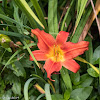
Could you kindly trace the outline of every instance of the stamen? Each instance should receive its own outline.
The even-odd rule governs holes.
[[[56,61],[57,63],[57,59],[59,56],[58,45],[57,44],[56,56]]]

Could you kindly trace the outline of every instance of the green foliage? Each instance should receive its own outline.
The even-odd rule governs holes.
[[[81,19],[79,24],[78,25],[74,35],[72,37],[74,38],[71,38],[71,41],[75,43],[77,43],[80,36],[82,32],[88,18],[91,12],[92,8],[90,7],[88,8],[87,8],[84,14]]]
[[[21,93],[21,84],[20,77],[19,79],[16,75],[12,74],[9,72],[9,73],[5,75],[5,80],[8,84],[9,82],[11,86],[12,84],[12,89],[13,93],[19,95],[20,97]]]
[[[29,83],[34,79],[38,79],[36,78],[32,78],[28,79],[24,86],[24,96],[25,100],[29,100],[28,97],[28,89]]]
[[[31,33],[31,29],[33,29],[38,28],[47,32],[56,37],[59,31],[66,31],[70,33],[70,35],[68,38],[71,42],[76,43],[77,43],[82,32],[92,11],[91,3],[90,5],[88,1],[89,0],[32,0],[0,0],[0,100],[5,100],[12,99],[12,97],[14,97],[19,100],[100,100],[100,74],[96,72],[93,68],[90,68],[90,66],[81,62],[80,63],[78,62],[81,66],[80,70],[76,73],[71,72],[65,68],[63,66],[61,70],[60,69],[60,74],[52,75],[52,78],[56,81],[54,82],[53,82],[47,79],[47,75],[45,70],[43,68],[45,62],[43,61],[37,62],[31,51],[38,50],[37,45],[37,38]],[[89,45],[89,50],[84,54],[81,57],[85,59],[90,63],[87,64],[92,64],[97,66],[97,69],[100,73],[100,53],[99,38],[97,29],[93,29],[97,27],[96,22],[94,21],[85,40],[90,42]],[[43,90],[44,88],[45,93],[43,95],[38,89],[34,87],[35,84],[39,84],[39,85]],[[30,61],[29,59],[29,55],[31,55],[34,60],[35,61]],[[92,36],[93,34],[93,39],[91,38]],[[92,1],[95,2],[95,0]]]
[[[45,28],[45,30],[49,30],[47,28],[47,24],[44,18],[44,15],[40,6],[37,0],[31,0],[32,3],[34,8],[35,9],[40,20],[41,21]]]
[[[63,79],[67,88],[71,90],[72,90],[72,85],[70,77],[68,73],[68,70],[66,68],[62,67],[61,71],[60,71]]]
[[[50,86],[47,82],[45,85],[45,95],[47,100],[52,100],[51,97],[50,90],[49,86]]]
[[[100,46],[98,46],[95,50],[93,54],[93,59],[92,59],[94,64],[99,64],[100,54]]]
[[[14,0],[16,3],[25,14],[27,17],[32,27],[35,28],[33,27],[37,28],[37,25],[34,20],[36,20],[37,23],[43,28],[45,27],[43,25],[34,13],[31,9],[28,4],[25,0]]]
[[[80,73],[78,72],[76,73],[71,73],[71,79],[74,85],[77,85],[79,83],[80,79]]]
[[[93,88],[92,86],[88,86],[88,87],[81,88],[73,90],[71,94],[71,99],[78,100],[86,100],[89,96]]]
[[[69,92],[71,91],[67,89],[64,94],[64,100],[69,100],[71,92]]]
[[[49,33],[55,36],[56,34],[57,36],[58,30],[58,26],[57,13],[57,2],[59,1],[55,0],[49,0],[48,11],[48,21]]]
[[[11,95],[12,95],[12,91],[10,90],[6,91],[2,96],[1,98],[0,96],[0,99],[5,99],[6,100],[10,99]]]
[[[62,32],[63,30],[66,31],[67,30],[69,23],[70,25],[71,19],[71,14],[74,8],[74,6],[75,0],[72,0],[70,4],[70,6],[67,11],[64,17],[64,19],[62,23],[61,30]],[[66,23],[66,27],[65,25]]]
[[[52,100],[63,100],[63,96],[60,94],[56,94],[52,95]]]
[[[99,77],[99,74],[95,73],[97,72],[92,69],[94,68],[89,68],[87,71],[89,75],[91,75],[93,77]]]
[[[77,27],[79,23],[83,13],[87,2],[89,0],[78,0],[77,13],[77,17],[75,25],[75,29]]]

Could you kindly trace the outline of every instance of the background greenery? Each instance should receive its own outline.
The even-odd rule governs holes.
[[[98,28],[97,22],[100,22],[100,0],[6,0],[0,0],[0,99],[8,100],[13,97],[19,100],[75,100],[100,100],[100,74],[95,71],[91,65],[95,65],[98,71],[100,72],[100,33],[98,29],[100,30],[100,24]],[[31,51],[38,49],[37,44],[37,38],[31,34],[31,29],[38,28],[48,33],[53,35],[55,38],[60,30],[66,31],[70,33],[69,41],[76,43],[83,40],[90,42],[89,46],[89,50],[84,53],[81,57],[87,61],[87,65],[82,58],[81,62],[78,61],[81,67],[77,73],[73,73],[62,67],[60,74],[51,75],[55,82],[51,82],[47,77],[45,70],[43,68],[44,62],[37,62],[33,55]],[[96,14],[99,19],[95,20],[95,15],[93,10],[93,6],[91,5],[91,1],[93,1],[95,8]],[[29,60],[29,55],[32,55],[34,62]],[[40,64],[40,68],[38,67]]]

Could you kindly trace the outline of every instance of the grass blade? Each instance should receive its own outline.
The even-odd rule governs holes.
[[[38,78],[31,78],[27,80],[24,86],[24,96],[25,100],[29,100],[28,95],[28,87],[30,83],[32,80],[36,79]]]
[[[18,50],[12,55],[3,68],[0,74],[2,73],[6,66],[10,64],[11,60],[20,52],[22,51],[20,49]],[[28,47],[35,45],[36,44],[31,43],[33,44],[29,44]],[[23,46],[23,49],[27,49],[26,46]]]
[[[20,25],[20,23],[13,19],[6,16],[7,15],[0,14],[0,18],[4,19],[4,20],[8,22],[6,23],[13,25],[13,23]],[[23,24],[23,27],[30,29],[32,29],[28,26],[24,26]],[[9,22],[11,23],[8,23]],[[14,27],[15,27],[15,26],[14,25]]]
[[[57,0],[49,0],[48,13],[48,22],[49,32],[50,34],[54,34],[57,35],[58,33],[58,28],[57,15]]]
[[[22,41],[23,43],[26,47],[29,53],[32,57],[37,66],[39,67],[39,65],[37,61],[32,53],[31,49],[30,49],[25,41]]]
[[[41,79],[45,84],[46,82],[43,78],[38,75],[34,74],[31,75],[34,77],[36,77],[40,79]]]
[[[88,64],[99,74],[99,70],[94,66],[90,63],[88,62],[84,59],[78,56],[79,57],[74,58],[74,59],[82,62]]]
[[[61,31],[63,31],[64,29],[65,22],[69,16],[69,17],[69,19],[68,22],[66,23],[68,28],[68,25],[70,22],[71,21],[71,17],[69,17],[70,16],[70,11],[71,11],[71,9],[75,1],[75,0],[72,0],[70,6],[68,9],[66,13],[62,23],[62,26],[61,26]],[[66,29],[67,29],[67,28]]]
[[[43,13],[37,0],[31,0],[32,3],[35,9],[40,20],[42,22],[46,29],[47,31],[47,26],[46,22],[44,18],[44,14]]]
[[[46,100],[52,100],[51,97],[49,85],[50,86],[47,82],[47,84],[45,84],[45,92]]]
[[[7,31],[0,30],[0,34],[3,34],[16,37],[23,38],[24,37],[29,38],[29,37],[19,33]]]
[[[14,0],[16,3],[20,8],[23,11],[27,17],[31,25],[32,25],[33,28],[36,28],[37,26],[36,22],[38,23],[41,27],[44,28],[43,24],[40,21],[32,10],[29,6],[25,0]],[[35,19],[33,20],[33,19]],[[34,21],[34,20],[36,20]],[[35,22],[35,21],[37,21]]]
[[[79,12],[77,16],[75,27],[75,29],[76,29],[79,23],[82,16],[84,10],[87,2],[89,0],[81,0],[81,3],[79,1],[78,5],[80,3],[80,7],[78,7],[78,12]],[[79,11],[79,9],[80,9],[80,10]]]
[[[38,96],[36,100],[40,100],[43,96],[44,98],[44,94],[42,94]]]
[[[81,20],[75,32],[75,33],[71,38],[71,42],[76,43],[77,43],[82,32],[88,18],[92,10],[92,8],[90,6],[86,11]]]
[[[1,74],[7,65],[9,65],[10,61],[22,50],[19,50],[17,51],[12,55],[3,68],[0,74]]]

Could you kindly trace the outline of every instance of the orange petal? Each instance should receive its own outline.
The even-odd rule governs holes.
[[[44,66],[44,70],[45,69],[47,73],[47,77],[51,80],[54,81],[51,79],[51,75],[54,71],[55,72],[61,71],[60,70],[62,67],[61,62],[53,62],[53,61],[49,59],[47,60],[46,61]]]
[[[55,40],[52,35],[49,34],[44,32],[42,29],[42,31],[38,29],[32,29],[31,32],[37,36],[38,40],[38,48],[41,50],[46,51],[56,43]]]
[[[67,61],[62,62],[62,65],[69,70],[75,73],[80,69],[80,65],[78,63],[77,64],[75,60],[71,59],[69,60],[65,60]]]
[[[80,48],[82,49],[78,49],[65,53],[64,57],[66,58],[64,59],[71,59],[76,57],[82,54],[87,50],[89,49],[87,48]]]
[[[45,61],[47,58],[45,53],[40,50],[35,50],[37,51],[32,51],[33,54],[36,59],[36,60],[41,61]],[[30,56],[30,61],[33,61],[33,59],[31,55]]]
[[[87,49],[88,51],[88,48],[89,42],[85,41],[82,41],[78,43],[67,42],[63,45],[62,45],[61,49],[64,51],[65,55],[64,55],[66,59],[71,59],[77,57],[77,56],[83,54]]]
[[[57,36],[56,39],[57,44],[64,44],[66,41],[68,37],[69,33],[64,31],[60,31]]]

